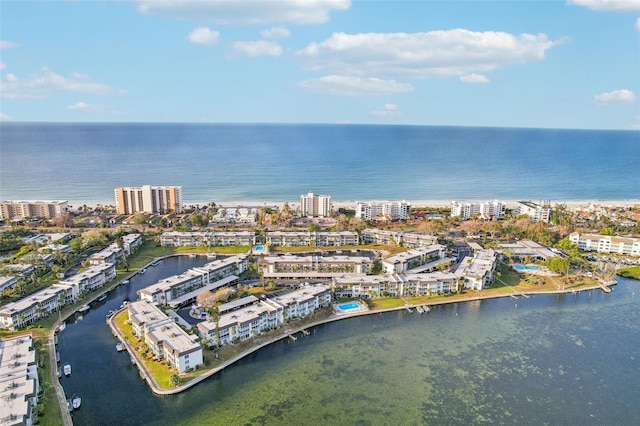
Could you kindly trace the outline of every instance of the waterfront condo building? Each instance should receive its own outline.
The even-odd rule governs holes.
[[[474,202],[452,201],[451,210],[451,217],[459,217],[464,220],[467,220],[477,216],[485,220],[489,220],[493,218],[502,219],[504,218],[506,210],[506,203],[497,200],[492,201],[482,202]]]
[[[21,201],[17,202],[11,201],[5,201],[0,204],[0,219],[5,220],[32,218],[39,218],[52,219],[59,213],[65,212],[69,209],[67,201]]]
[[[640,256],[640,238],[609,236],[593,234],[582,234],[575,232],[569,235],[569,240],[573,243],[577,245],[580,250],[587,251],[596,251],[600,253],[612,253],[624,255]]]
[[[187,333],[172,319],[163,313],[158,306],[153,303],[143,300],[129,303],[127,307],[130,322],[134,333],[138,338],[146,343],[156,359],[164,359],[181,374],[190,371],[203,364],[202,347],[199,343],[198,337]]]
[[[140,212],[145,213],[158,213],[162,214],[170,212],[182,213],[182,187],[176,186],[157,186],[145,185],[140,187],[123,187],[115,189],[115,194],[116,210],[118,214],[132,214]]]
[[[355,217],[364,219],[365,220],[404,220],[408,219],[411,206],[409,202],[404,201],[392,201],[368,202],[364,203],[360,202],[356,203]]]
[[[300,200],[300,213],[302,217],[330,217],[332,212],[331,196],[327,195],[317,195],[311,192],[306,195],[301,195]]]
[[[525,214],[529,216],[533,222],[537,222],[541,221],[547,223],[550,221],[551,207],[541,205],[528,201],[517,201],[515,204],[514,214],[518,215]]]
[[[32,335],[21,335],[3,339],[0,343],[0,397],[3,401],[0,405],[0,425],[34,425],[38,420],[36,407],[39,401],[40,388],[38,375],[37,356]]]

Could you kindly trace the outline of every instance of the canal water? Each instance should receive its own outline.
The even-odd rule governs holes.
[[[83,407],[72,415],[76,425],[301,425],[472,424],[640,424],[639,386],[640,380],[640,282],[621,278],[610,295],[597,290],[574,294],[537,296],[518,300],[507,298],[438,306],[423,314],[401,311],[349,319],[316,327],[307,338],[301,335],[296,342],[285,339],[253,354],[182,394],[165,397],[154,396],[126,354],[115,352],[115,341],[104,320],[108,310],[117,308],[125,298],[135,300],[136,290],[163,278],[206,263],[206,257],[169,259],[111,292],[107,300],[67,326],[59,340],[60,361],[72,363],[73,375],[60,379],[67,395],[81,395]]]

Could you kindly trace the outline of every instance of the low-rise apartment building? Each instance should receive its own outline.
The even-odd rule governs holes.
[[[192,268],[180,274],[168,277],[138,291],[138,296],[140,300],[146,300],[150,302],[162,304],[168,304],[174,300],[194,291],[221,280],[233,274],[239,274],[245,271],[247,267],[247,255],[240,255],[221,258],[206,264],[201,267]]]
[[[431,295],[455,292],[459,290],[459,279],[454,273],[438,272],[419,274],[393,274],[362,276],[343,275],[332,279],[332,286],[336,297],[341,298],[397,297]]]
[[[359,238],[357,232],[352,231],[330,232],[311,232],[307,231],[299,232],[289,232],[274,231],[266,233],[266,244],[270,246],[334,246],[359,245]]]
[[[497,253],[493,250],[479,250],[472,256],[468,256],[464,258],[458,267],[455,272],[455,276],[459,278],[463,284],[464,288],[478,290],[482,290],[493,281],[497,260]]]
[[[256,242],[256,237],[255,232],[248,231],[230,232],[182,232],[171,231],[162,233],[160,241],[161,245],[171,247],[188,246],[192,247],[199,246],[253,246]]]
[[[408,232],[403,232],[383,230],[373,229],[364,229],[361,233],[361,240],[363,244],[371,243],[387,245],[395,245],[410,248],[414,248],[433,245],[437,243],[437,237],[431,235]]]
[[[269,297],[262,301],[250,299],[251,304],[247,306],[243,299],[219,306],[220,311],[225,313],[220,315],[217,325],[215,321],[209,320],[202,322],[197,325],[199,337],[210,346],[222,346],[237,341],[241,341],[256,336],[265,331],[281,326],[289,320],[306,316],[321,308],[329,306],[331,302],[331,290],[329,286],[318,284],[311,285],[305,284],[299,289],[279,296]]]
[[[40,390],[37,368],[37,360],[32,335],[22,335],[6,338],[0,341],[0,398],[2,402],[0,406],[0,424],[9,426],[18,425],[32,425],[36,423],[37,417],[35,409],[39,401],[38,394]]]
[[[409,270],[444,258],[446,253],[446,247],[439,244],[436,244],[424,247],[420,247],[395,255],[383,260],[382,262],[384,271],[389,274],[405,273]]]
[[[164,359],[181,374],[192,370],[203,363],[202,349],[198,337],[187,334],[182,328],[166,315],[153,303],[144,300],[129,302],[127,308],[133,331],[135,335],[146,343],[156,359]]]
[[[587,251],[596,251],[602,253],[607,253],[625,255],[640,256],[640,238],[609,236],[593,234],[582,234],[575,232],[569,235],[569,240],[573,243],[577,245],[580,250]]]
[[[347,273],[359,275],[367,274],[372,264],[371,259],[367,257],[353,256],[305,256],[283,255],[281,256],[269,256],[264,258],[262,264],[264,278],[283,279],[327,279]]]

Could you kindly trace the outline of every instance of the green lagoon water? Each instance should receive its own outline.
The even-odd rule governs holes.
[[[611,295],[596,291],[565,295],[479,301],[433,307],[429,314],[398,312],[354,318],[317,327],[307,338],[301,335],[296,342],[284,340],[265,348],[182,394],[169,397],[154,397],[126,356],[115,353],[112,336],[101,337],[104,321],[91,332],[90,320],[71,324],[60,348],[63,359],[78,355],[73,377],[62,381],[68,394],[77,393],[83,397],[83,408],[73,416],[76,425],[114,424],[187,425],[319,425],[562,424],[640,425],[640,282],[622,279]],[[85,372],[80,358],[87,356],[102,359]],[[78,354],[91,338],[95,354]],[[85,326],[87,334],[77,335]]]

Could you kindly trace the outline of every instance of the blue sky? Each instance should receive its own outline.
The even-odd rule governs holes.
[[[0,117],[5,121],[95,122],[334,123],[399,124],[608,129],[640,129],[640,0],[486,1],[213,0],[209,1],[0,1]]]

